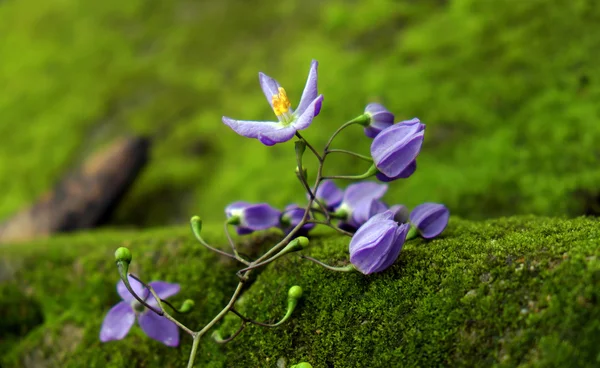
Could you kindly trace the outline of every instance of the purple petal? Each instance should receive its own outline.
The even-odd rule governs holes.
[[[145,299],[148,295],[148,290],[139,282],[132,277],[128,276],[129,283],[133,290],[140,298]],[[130,303],[135,299],[133,295],[128,291],[125,285],[121,279],[117,284],[117,291],[121,298],[126,302]]]
[[[419,153],[423,142],[424,133],[419,124],[397,124],[379,133],[373,141],[371,148],[371,153],[378,170],[390,178],[396,177],[409,167]]]
[[[319,186],[314,196],[319,200],[324,203],[326,207],[330,210],[332,210],[341,203],[344,193],[332,180],[323,180]]]
[[[180,291],[180,285],[175,283],[170,283],[162,281],[153,281],[148,284],[154,289],[154,290],[158,296],[162,299],[166,299],[176,294]]]
[[[171,321],[164,317],[158,315],[153,312],[148,310],[143,313],[139,316],[139,323],[142,329],[149,337],[162,343],[168,346],[175,347],[179,345],[179,331],[177,326]]]
[[[296,114],[300,114],[296,120],[294,121],[293,126],[298,130],[302,130],[308,128],[315,116],[317,116],[320,110],[323,99],[323,95],[320,95],[310,103],[302,114],[298,113]]]
[[[388,226],[394,225],[389,222],[393,220],[393,214],[390,210],[373,216],[368,223],[368,224],[363,225],[353,236],[349,247],[350,253],[359,249],[355,248],[361,245],[372,242],[379,237],[379,234],[374,231],[375,230],[381,228],[385,229],[387,225]]]
[[[282,143],[290,140],[294,136],[296,132],[296,128],[292,125],[290,126],[266,132],[267,131],[258,133],[258,138],[264,145],[271,146],[277,143]]]
[[[240,135],[250,138],[259,138],[260,134],[264,134],[274,132],[282,129],[283,125],[279,122],[261,121],[250,121],[236,120],[226,117],[222,118],[223,123],[230,127],[233,130]]]
[[[418,118],[413,118],[413,119],[402,121],[397,124],[397,125],[412,126],[416,126],[417,128],[417,132],[419,132],[424,131],[425,127],[425,124],[422,124]]]
[[[272,97],[279,94],[279,90],[280,86],[278,82],[274,79],[259,71],[259,82],[266,98],[271,106],[272,108]]]
[[[394,121],[394,115],[390,112],[383,106],[377,103],[371,103],[365,108],[365,112],[371,116],[371,120],[368,127],[364,127],[365,135],[370,138],[375,138],[380,132],[393,125]]]
[[[316,99],[318,94],[317,83],[317,74],[318,63],[316,60],[312,60],[309,73],[302,96],[296,111],[297,115],[302,115],[312,102]],[[313,116],[318,115],[319,111],[317,111]],[[319,108],[320,111],[320,105]]]
[[[357,206],[353,209],[352,214],[352,219],[351,223],[356,227],[360,227],[362,224],[366,223],[369,219],[375,215],[387,211],[387,206],[382,201],[378,200],[372,200],[370,201],[360,201]]]
[[[410,215],[410,220],[419,230],[422,237],[427,239],[435,237],[443,231],[447,225],[449,218],[449,210],[444,205],[435,203],[424,203],[414,208]]]
[[[354,205],[362,201],[366,201],[370,206],[370,201],[374,199],[380,199],[384,195],[388,188],[387,184],[380,184],[375,182],[368,181],[364,182],[361,182],[349,185],[345,190],[342,202],[349,206],[349,207],[353,209]]]
[[[238,201],[228,205],[225,209],[225,213],[227,217],[228,218],[233,216],[235,211],[239,211],[251,205],[251,203],[242,201]]]
[[[122,301],[111,308],[105,317],[100,332],[100,340],[104,342],[123,339],[127,334],[131,328],[135,320],[135,313],[128,302]]]
[[[415,172],[417,167],[416,160],[413,160],[400,174],[395,177],[388,177],[384,174],[380,172],[379,171],[376,175],[377,179],[383,182],[389,182],[393,181],[397,179],[404,179],[410,177]]]
[[[358,270],[364,274],[368,274],[383,270],[382,265],[387,263],[392,264],[395,258],[390,263],[389,257],[395,255],[390,253],[396,244],[396,234],[398,226],[394,221],[388,220],[380,220],[375,218],[383,214],[382,218],[392,216],[391,212],[387,211],[379,215],[375,215],[374,220],[369,221],[359,228],[357,232],[352,239],[350,245],[350,259],[352,263]]]
[[[291,204],[286,206],[282,216],[289,221],[289,226],[283,227],[281,229],[288,233],[299,224],[304,216],[305,209],[295,204]],[[302,226],[301,230],[297,235],[306,235],[309,231],[315,227],[315,223],[309,223]]]
[[[397,259],[401,251],[406,238],[407,233],[410,228],[410,224],[401,224],[396,230],[395,239],[392,245],[389,249],[385,257],[382,258],[385,260],[375,267],[372,272],[379,272],[384,270],[391,266]]]
[[[267,204],[258,204],[252,205],[246,208],[242,217],[242,222],[241,226],[255,231],[268,229],[279,225],[281,212]]]

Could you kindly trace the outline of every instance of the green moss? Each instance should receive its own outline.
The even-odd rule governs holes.
[[[470,219],[518,213],[575,215],[600,212],[597,206],[600,183],[598,160],[600,72],[596,66],[600,51],[595,34],[600,33],[599,10],[594,0],[448,1],[391,2],[387,0],[363,1],[287,1],[272,3],[226,1],[202,4],[185,0],[167,2],[129,1],[126,6],[115,0],[85,5],[75,0],[48,3],[39,0],[4,1],[0,7],[0,31],[5,41],[0,46],[0,79],[2,83],[0,132],[12,138],[0,145],[0,186],[5,195],[0,206],[0,216],[7,216],[35,198],[94,148],[124,133],[147,134],[153,138],[152,161],[116,215],[115,224],[161,225],[184,222],[198,211],[208,219],[219,219],[225,204],[234,200],[268,201],[280,206],[302,198],[295,176],[292,143],[266,148],[256,141],[238,137],[220,122],[221,115],[250,119],[273,119],[257,83],[258,70],[278,78],[294,101],[299,97],[311,58],[320,60],[320,88],[326,97],[322,113],[305,135],[319,147],[339,124],[361,113],[366,102],[382,101],[402,119],[418,116],[428,125],[424,150],[415,176],[392,187],[388,200],[413,205],[427,200],[447,203],[454,213]],[[367,151],[369,141],[355,128],[335,144]],[[341,158],[329,166],[329,173],[358,169],[359,162]],[[27,129],[14,128],[21,122]]]
[[[273,330],[250,325],[234,342],[221,346],[206,339],[201,345],[198,366],[221,367],[228,366],[269,367],[306,361],[317,367],[462,366],[486,365],[505,366],[596,366],[600,361],[597,351],[600,338],[600,221],[582,218],[570,220],[529,217],[517,217],[480,222],[453,219],[443,237],[429,242],[419,240],[406,244],[397,263],[384,273],[367,276],[355,273],[333,273],[292,255],[266,267],[256,278],[237,304],[237,309],[248,317],[263,321],[276,321],[284,315],[288,288],[296,284],[304,288],[304,296],[290,321]],[[137,327],[122,341],[103,344],[98,341],[98,333],[104,314],[118,299],[113,287],[117,279],[112,252],[117,246],[128,245],[134,254],[133,267],[145,280],[162,279],[182,283],[182,292],[172,299],[177,303],[189,298],[196,300],[196,310],[182,320],[195,327],[207,322],[224,305],[236,282],[234,265],[222,261],[193,242],[187,229],[166,229],[135,233],[94,233],[58,238],[45,242],[3,248],[2,261],[11,267],[1,285],[3,290],[16,287],[40,305],[44,320],[18,340],[9,338],[7,352],[0,359],[3,367],[43,364],[66,366],[113,366],[180,367],[186,361],[192,339],[183,336],[181,348],[171,350],[147,338]],[[305,253],[332,264],[347,263],[347,238],[323,234],[314,238]],[[235,331],[239,324],[238,318],[230,315],[220,327],[223,337]],[[207,238],[222,242],[222,237],[216,235],[219,227],[206,226]],[[245,245],[245,253],[256,253],[255,243],[266,239],[254,238]]]

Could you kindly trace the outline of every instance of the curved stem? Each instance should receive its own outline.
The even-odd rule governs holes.
[[[224,224],[224,231],[234,254],[235,259],[247,265],[251,264],[250,263],[241,257],[238,252],[234,242],[229,231],[228,223],[227,219]]]
[[[341,153],[353,156],[368,162],[372,163],[374,161],[371,157],[353,152],[348,150],[340,149],[329,149],[326,153],[326,154],[333,153]]]
[[[121,262],[117,262],[117,266],[120,277],[124,284],[127,289],[134,298],[145,307],[149,309],[155,313],[160,316],[164,315],[164,310],[159,310],[154,307],[150,305],[143,299],[136,294],[133,290],[129,282],[128,276],[133,278],[142,284],[145,288],[149,289],[149,287],[135,276],[130,273],[126,273],[126,271],[123,267],[123,265]]]
[[[194,231],[193,232],[197,240],[204,246],[210,250],[217,253],[230,258],[237,260],[239,260],[235,255],[231,254],[211,246],[198,234]]]
[[[334,225],[330,222],[317,220],[310,220],[306,221],[309,223],[313,223],[327,226],[335,230],[344,235],[351,237],[353,237],[354,234],[345,230],[342,229]]]
[[[354,120],[351,120],[340,126],[333,134],[329,139],[325,146],[324,151],[323,159],[324,159],[326,155],[328,150],[334,139],[339,133],[348,127],[354,124],[358,124],[358,122]]]
[[[217,339],[213,336],[214,339],[216,343],[221,344],[225,344],[231,341],[237,337],[244,329],[246,326],[246,321],[243,320],[241,325],[240,327],[234,334],[229,337],[225,339]]]
[[[338,267],[328,265],[311,257],[301,255],[300,257],[304,259],[306,259],[323,267],[330,270],[335,271],[346,272],[353,271],[355,270],[354,265],[350,264],[346,266]]]
[[[323,158],[311,144],[305,139],[304,139],[302,135],[297,131],[296,134],[297,137],[305,142],[307,146],[312,152],[315,155],[319,162],[323,162]]]

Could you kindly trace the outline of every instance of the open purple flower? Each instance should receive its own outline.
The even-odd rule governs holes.
[[[314,117],[319,114],[321,107],[323,96],[318,94],[317,89],[317,72],[318,62],[313,59],[310,69],[307,81],[299,104],[295,110],[291,109],[291,104],[284,89],[279,84],[276,80],[262,73],[259,73],[259,82],[264,93],[279,121],[278,122],[260,121],[248,121],[236,120],[223,116],[222,121],[240,135],[250,138],[256,138],[264,144],[268,146],[288,141],[295,135],[296,131],[306,129],[311,123]]]
[[[179,331],[177,326],[171,321],[164,317],[157,314],[141,305],[126,288],[121,279],[117,284],[117,291],[122,300],[110,309],[103,322],[100,333],[100,340],[104,342],[123,339],[127,334],[133,325],[137,315],[138,323],[147,336],[164,344],[173,347],[178,346],[179,342]],[[181,287],[177,284],[160,281],[154,281],[149,283],[161,299],[165,299],[178,293]],[[150,305],[154,307],[158,307],[156,302],[147,289],[139,282],[129,276],[129,281],[133,291]]]
[[[342,202],[337,211],[338,212],[346,215],[346,220],[339,226],[350,231],[356,230],[370,218],[374,214],[387,208],[384,203],[380,201],[388,188],[387,184],[382,184],[367,181],[349,185],[345,190]]]
[[[365,109],[365,114],[370,117],[369,125],[364,128],[365,135],[370,138],[375,138],[380,132],[389,127],[393,125],[394,121],[394,115],[383,106],[377,103],[372,103],[367,105]]]
[[[371,153],[376,167],[383,175],[391,180],[396,178],[409,176],[416,168],[415,160],[419,153],[423,142],[425,125],[420,123],[419,119],[411,119],[394,125],[384,130],[376,136],[371,145]]]
[[[301,222],[305,212],[305,209],[295,204],[290,205],[286,206],[281,217],[281,227],[283,231],[287,234],[290,232]],[[297,234],[299,236],[306,236],[310,230],[315,227],[315,223],[307,223],[301,227]]]
[[[372,217],[364,224],[357,231],[352,238],[349,248],[351,262],[357,270],[364,274],[369,274],[383,271],[394,263],[398,257],[404,243],[409,228],[409,224],[399,224],[394,221],[394,213],[388,210]]]
[[[423,238],[429,239],[438,236],[447,226],[449,219],[449,210],[444,205],[435,203],[423,203],[423,204],[416,206],[410,214],[410,222],[416,227]]]
[[[255,231],[264,230],[278,226],[281,214],[281,212],[266,203],[253,204],[246,202],[239,201],[231,204],[225,208],[226,216],[230,224],[236,225],[236,230],[239,235],[249,234]]]
[[[336,185],[332,180],[323,180],[320,184],[315,194],[315,198],[325,206],[329,211],[333,211],[342,201],[343,197],[343,191],[339,188]]]

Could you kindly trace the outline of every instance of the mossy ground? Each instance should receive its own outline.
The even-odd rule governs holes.
[[[432,241],[417,240],[406,245],[397,263],[384,273],[367,276],[331,272],[291,255],[263,269],[239,301],[236,308],[253,319],[273,322],[284,315],[287,289],[296,283],[306,291],[290,322],[271,330],[250,325],[235,341],[222,347],[207,339],[201,346],[198,367],[280,367],[307,360],[315,367],[466,366],[589,367],[600,365],[600,228],[598,219],[580,218],[572,220],[518,217],[481,222],[453,219],[443,237]],[[4,272],[0,288],[27,296],[18,300],[2,298],[0,310],[22,318],[20,331],[3,328],[1,367],[59,366],[64,367],[180,367],[187,360],[191,339],[183,337],[180,349],[169,349],[149,339],[136,327],[123,341],[101,344],[97,338],[104,313],[119,299],[113,287],[117,279],[112,253],[117,246],[128,245],[134,253],[133,269],[146,280],[161,279],[182,283],[182,292],[172,299],[178,303],[189,297],[197,301],[195,311],[182,319],[193,327],[207,322],[225,303],[235,284],[235,265],[221,260],[195,243],[187,229],[175,228],[137,233],[100,233],[57,238],[46,242],[3,248],[2,259]],[[326,234],[315,237],[306,253],[334,265],[347,262],[347,239]],[[245,242],[245,253],[258,252],[254,245],[269,243],[274,239],[257,237]],[[240,322],[233,315],[219,327],[224,336],[235,330]],[[221,240],[215,227],[208,227],[207,238]]]
[[[303,198],[293,171],[295,166],[292,143],[266,148],[256,141],[237,136],[221,123],[221,115],[256,120],[274,118],[257,84],[258,70],[275,77],[286,87],[292,100],[299,99],[311,58],[320,60],[320,91],[326,96],[321,115],[305,134],[318,147],[343,122],[361,113],[365,103],[381,101],[397,114],[398,119],[420,117],[427,125],[426,141],[416,174],[409,181],[395,184],[390,193],[394,200],[411,206],[427,200],[446,203],[454,214],[473,219],[515,214],[574,215],[599,212],[600,170],[598,165],[600,133],[600,70],[596,67],[600,52],[600,8],[595,0],[404,1],[375,0],[363,1],[196,2],[188,1],[109,0],[91,4],[75,0],[56,2],[6,0],[0,3],[0,82],[4,91],[0,96],[0,131],[5,138],[0,146],[0,217],[5,217],[36,198],[91,150],[124,133],[148,134],[154,141],[151,163],[120,209],[113,223],[162,226],[166,223],[182,223],[198,212],[208,219],[220,219],[224,205],[234,200],[267,201],[279,206]],[[359,129],[352,129],[337,144],[367,152],[369,142]],[[339,158],[328,170],[358,169],[358,162]]]

